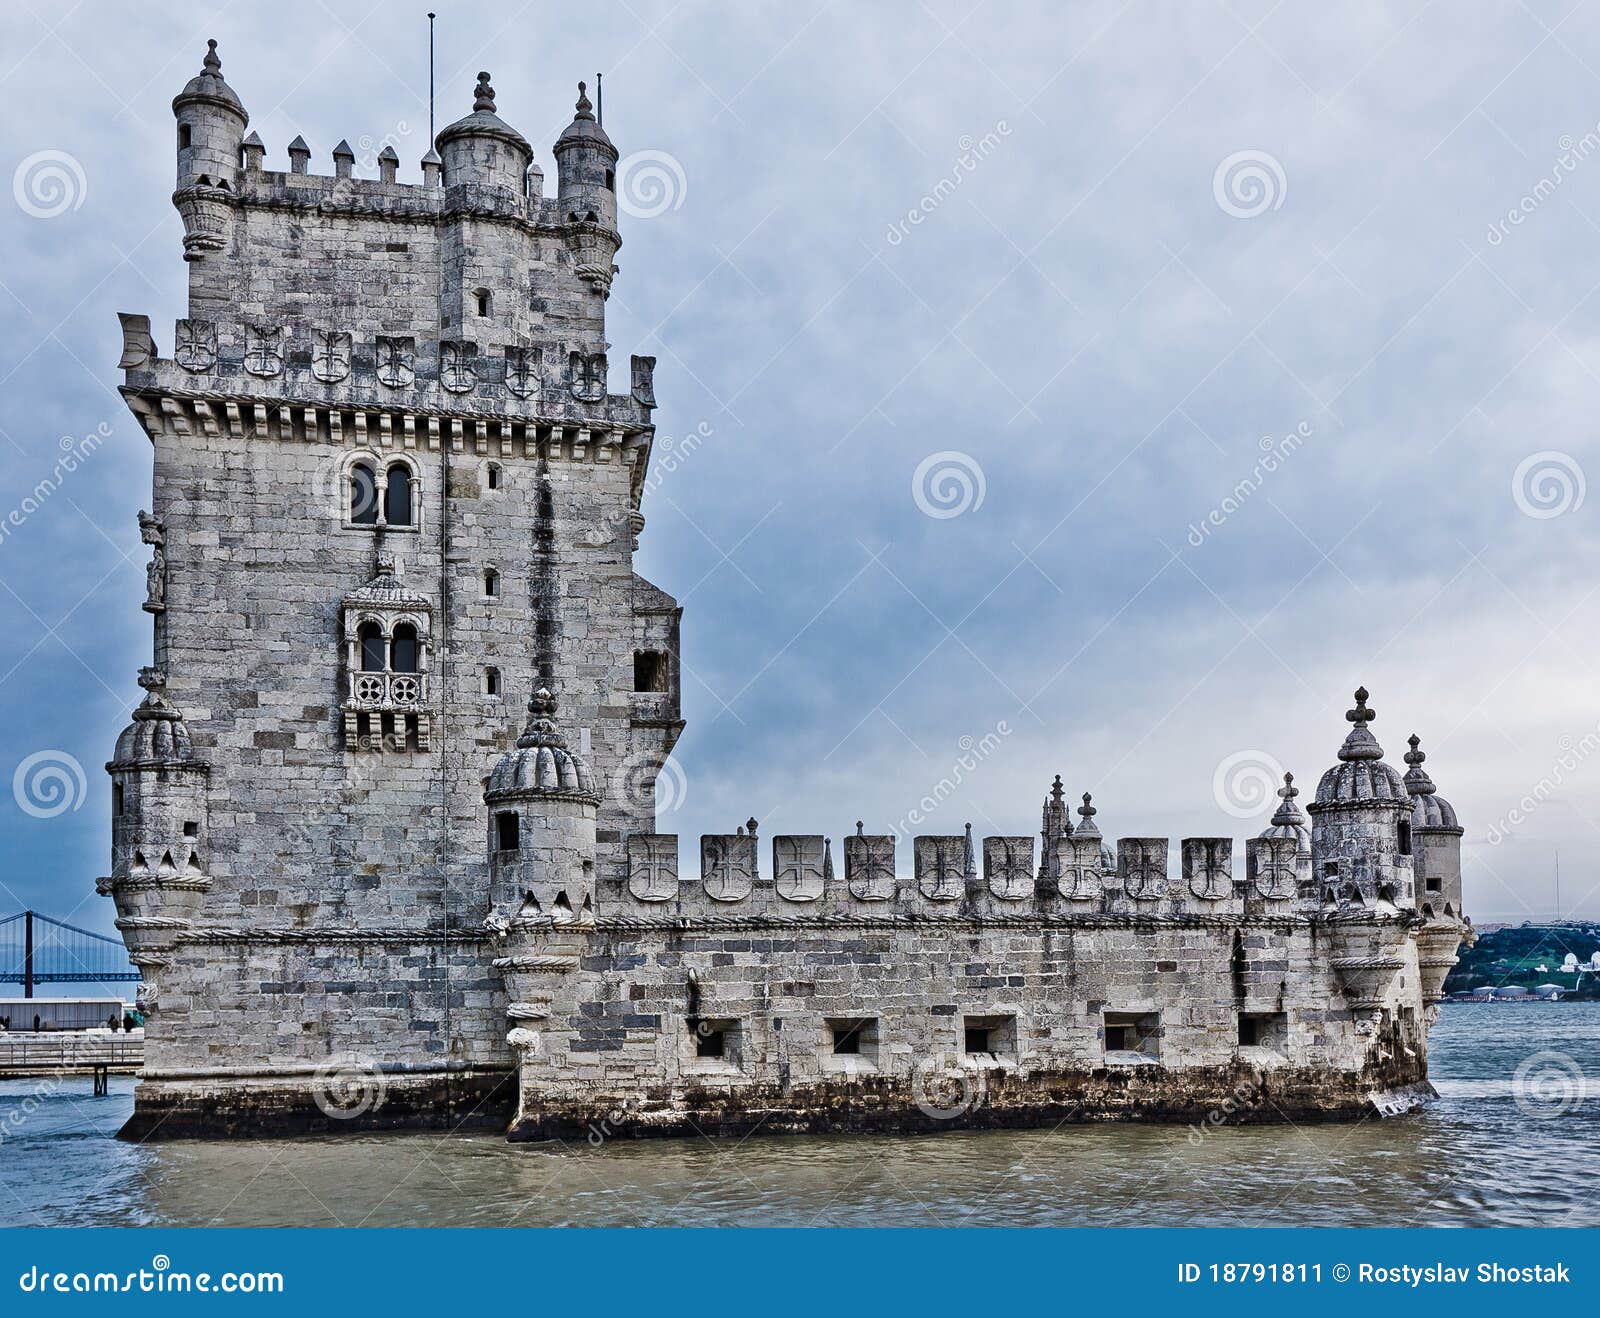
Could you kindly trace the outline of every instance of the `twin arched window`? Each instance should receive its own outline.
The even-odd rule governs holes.
[[[355,526],[413,527],[415,523],[413,476],[410,468],[403,462],[397,461],[390,463],[380,478],[378,470],[372,463],[363,460],[351,465],[349,479],[349,520]]]
[[[401,623],[394,626],[392,637],[385,637],[378,623],[370,620],[361,624],[358,632],[361,672],[375,672],[415,673],[419,671],[419,642],[416,627],[410,623]]]

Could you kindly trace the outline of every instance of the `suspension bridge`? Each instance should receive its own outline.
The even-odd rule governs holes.
[[[26,998],[33,998],[36,984],[137,982],[142,976],[130,961],[122,941],[27,910],[0,919],[0,983],[21,984]]]

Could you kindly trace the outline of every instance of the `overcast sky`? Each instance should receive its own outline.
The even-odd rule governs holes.
[[[1600,916],[1596,527],[1600,492],[1587,499],[1600,370],[1600,10],[1549,0],[1474,6],[1470,22],[1448,4],[993,3],[463,5],[438,0],[438,123],[467,112],[477,69],[491,70],[501,115],[533,141],[546,176],[579,79],[605,72],[605,125],[624,156],[621,271],[609,302],[614,391],[633,352],[657,355],[658,455],[678,453],[649,496],[638,569],[684,603],[685,717],[660,828],[692,838],[758,816],[764,833],[869,831],[1031,833],[1052,774],[1095,798],[1105,835],[1253,834],[1275,804],[1263,780],[1282,765],[1308,790],[1334,758],[1357,683],[1368,686],[1391,763],[1420,732],[1434,778],[1466,825],[1467,910],[1481,921],[1551,915],[1558,849],[1565,910]],[[0,161],[13,189],[0,205],[0,513],[0,625],[1,772],[37,784],[0,793],[5,838],[0,916],[26,905],[107,931],[108,757],[149,652],[136,510],[149,504],[150,445],[117,396],[118,310],[149,313],[164,348],[184,304],[170,106],[212,37],[276,169],[299,132],[323,174],[341,137],[366,161],[391,140],[412,180],[428,141],[424,5],[139,6],[11,0],[0,14]],[[92,455],[43,502],[25,496],[88,436]],[[67,798],[39,796],[64,765]]]

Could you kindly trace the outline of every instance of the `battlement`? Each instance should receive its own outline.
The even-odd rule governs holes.
[[[1352,887],[1330,899],[1314,882],[1309,854],[1300,854],[1293,840],[1254,837],[1244,842],[1244,873],[1236,873],[1234,839],[1224,837],[1184,837],[1175,849],[1167,837],[1121,837],[1112,851],[1100,838],[1054,838],[1053,854],[1040,863],[1034,836],[995,835],[976,840],[971,834],[917,836],[912,845],[913,875],[899,874],[895,836],[858,831],[842,839],[843,877],[836,870],[832,838],[821,834],[775,835],[770,841],[770,868],[763,871],[763,848],[753,827],[700,837],[698,870],[682,865],[677,834],[634,834],[627,838],[624,866],[601,882],[598,914],[698,922],[732,918],[915,920],[1114,922],[1235,922],[1245,919],[1293,920],[1332,914],[1405,915],[1411,908]]]
[[[459,447],[470,442],[482,453],[497,445],[506,456],[522,453],[527,435],[568,429],[580,459],[591,445],[635,450],[653,433],[655,357],[631,357],[631,388],[628,394],[607,393],[608,354],[574,350],[563,354],[545,346],[395,334],[361,335],[325,324],[270,324],[187,318],[175,322],[173,356],[161,357],[147,317],[123,312],[122,392],[152,438],[168,423],[177,427],[246,426],[254,436],[339,443],[370,436],[379,443],[394,435],[409,448],[420,431],[435,450],[443,433]]]

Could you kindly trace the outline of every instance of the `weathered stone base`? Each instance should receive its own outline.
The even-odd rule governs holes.
[[[1409,1112],[1437,1095],[1425,1078],[1387,1079],[1309,1069],[1167,1071],[1157,1066],[1021,1075],[997,1071],[971,1073],[969,1086],[936,1094],[902,1078],[860,1077],[800,1091],[776,1092],[767,1088],[691,1090],[674,1095],[656,1092],[614,1107],[585,1100],[524,1101],[507,1135],[510,1140],[683,1137],[701,1135],[820,1133],[920,1133],[952,1130],[1009,1129],[1119,1121],[1193,1125],[1202,1129],[1223,1125],[1342,1122]]]
[[[507,1070],[478,1069],[424,1074],[383,1074],[380,1083],[357,1077],[332,1089],[317,1086],[317,1077],[212,1077],[190,1080],[142,1080],[135,1089],[135,1111],[119,1132],[119,1138],[139,1142],[188,1138],[275,1137],[382,1130],[504,1129],[516,1109],[516,1074]]]

